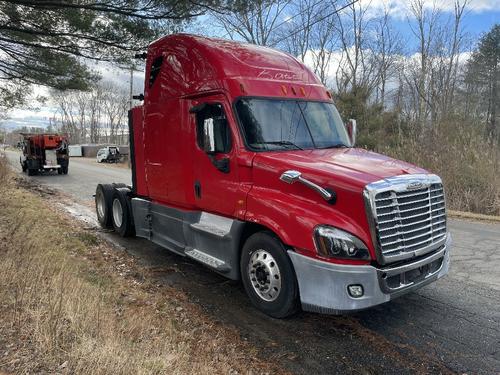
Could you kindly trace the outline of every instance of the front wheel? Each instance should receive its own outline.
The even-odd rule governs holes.
[[[271,233],[267,232],[260,232],[250,236],[244,245],[240,264],[240,268],[243,284],[248,295],[253,305],[266,314],[276,318],[284,318],[292,315],[297,312],[299,305],[299,298],[298,287],[294,270],[285,248],[279,239]]]

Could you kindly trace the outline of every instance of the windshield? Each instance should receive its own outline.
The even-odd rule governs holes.
[[[342,147],[351,147],[348,135],[338,111],[332,103],[307,101],[272,99],[241,98],[236,103],[236,110],[243,128],[245,138],[249,147],[254,150],[308,149]]]

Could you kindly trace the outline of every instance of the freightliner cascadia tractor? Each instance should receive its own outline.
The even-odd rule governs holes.
[[[177,254],[194,259],[230,279],[241,281],[253,305],[270,316],[280,318],[291,315],[299,309],[336,314],[368,308],[386,302],[441,278],[448,273],[451,240],[447,227],[443,185],[439,177],[413,165],[355,147],[356,122],[352,120],[344,124],[329,92],[309,69],[292,56],[269,48],[223,40],[181,34],[168,36],[151,43],[146,54],[146,74],[143,105],[133,108],[129,114],[132,175],[133,185],[98,184],[95,197],[98,219],[103,227],[112,227],[121,235],[143,237]]]
[[[69,161],[68,142],[66,137],[58,134],[26,134],[22,133],[23,138],[21,145],[23,154],[20,158],[20,162],[23,172],[27,172],[31,176],[46,171],[57,170],[58,174],[68,174]]]

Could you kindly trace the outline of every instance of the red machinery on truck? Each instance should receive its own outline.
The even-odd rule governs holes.
[[[27,172],[31,176],[43,171],[57,170],[58,174],[67,174],[69,163],[68,142],[66,137],[56,134],[30,134],[22,133],[23,139],[21,143],[23,154],[20,158],[20,162],[23,172]]]
[[[132,187],[115,184],[98,185],[95,198],[98,219],[103,226],[112,227],[123,236],[134,235],[148,239],[176,253],[197,260],[230,279],[241,280],[252,303],[262,311],[274,317],[285,317],[299,309],[328,313],[339,313],[367,308],[385,302],[436,280],[448,273],[451,239],[447,229],[443,184],[439,177],[413,165],[355,147],[356,124],[353,120],[344,125],[328,91],[308,68],[288,54],[264,47],[182,34],[168,36],[152,43],[146,54],[146,79],[143,105],[133,108],[129,114],[132,173]]]

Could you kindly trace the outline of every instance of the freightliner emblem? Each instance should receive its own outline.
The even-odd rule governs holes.
[[[422,189],[424,187],[424,183],[417,181],[416,181],[409,183],[407,186],[407,190],[413,190]]]

